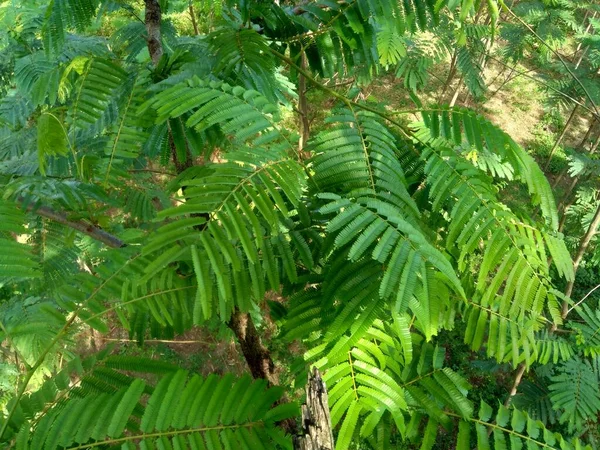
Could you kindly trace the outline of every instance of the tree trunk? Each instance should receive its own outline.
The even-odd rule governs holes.
[[[157,65],[163,53],[163,49],[161,39],[161,8],[158,0],[145,0],[145,21],[147,33],[147,44],[150,56],[154,65]]]
[[[243,313],[236,309],[232,315],[227,325],[234,333],[240,345],[242,351],[251,373],[254,378],[262,378],[268,381],[270,385],[279,385],[279,378],[269,351],[262,343],[260,336],[249,314]]]
[[[309,374],[309,378],[306,387],[306,402],[302,407],[302,429],[301,435],[294,437],[294,450],[333,450],[335,446],[334,443],[329,408],[327,390],[318,369],[314,368],[312,374]]]
[[[260,336],[249,314],[240,312],[236,307],[227,325],[234,333],[239,344],[245,360],[252,375],[256,379],[261,378],[266,380],[270,386],[278,386],[280,381],[278,372],[277,371],[269,349],[263,344]],[[278,424],[287,434],[295,435],[297,428],[295,419],[291,418],[283,421]],[[287,403],[288,399],[285,394],[277,403]]]
[[[199,31],[196,19],[196,16],[193,8],[193,4],[190,0],[189,7],[189,11],[193,27],[194,33],[197,37],[200,34]]]
[[[555,142],[551,150],[547,161],[545,167],[544,165],[544,170],[547,170],[555,152],[562,140],[566,134],[575,116],[578,109],[579,105],[576,105],[573,109],[560,135]]]
[[[600,203],[599,203],[593,219],[586,233],[581,240],[579,246],[578,250],[573,262],[574,273],[576,274],[579,266],[588,248],[590,243],[596,232],[600,223]],[[574,279],[569,282],[565,291],[565,296],[570,297],[574,287],[575,281]],[[562,305],[562,314],[563,320],[568,315],[568,304],[565,300]]]

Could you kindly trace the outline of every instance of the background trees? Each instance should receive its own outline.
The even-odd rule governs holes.
[[[597,5],[565,2],[379,1],[285,3],[257,2],[147,2],[133,5],[68,0],[3,6],[0,136],[2,199],[0,206],[0,256],[3,412],[0,440],[17,448],[291,448],[299,412],[298,401],[310,367],[318,366],[327,385],[337,448],[499,448],[513,446],[564,448],[595,446],[600,398],[597,355],[598,303],[594,293],[596,212],[595,164],[597,77],[595,29]],[[126,340],[176,343],[191,330],[217,342],[234,338],[252,377],[218,366],[208,374],[179,355],[170,362],[123,344]],[[544,119],[530,141],[502,131],[502,115],[491,112],[491,99],[528,75],[542,87],[523,108],[541,99],[568,106]],[[535,161],[561,161],[544,173]],[[571,127],[583,120],[583,140]],[[573,151],[561,146],[576,139],[582,141]]]

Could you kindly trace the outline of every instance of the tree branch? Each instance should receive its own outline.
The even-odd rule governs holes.
[[[82,221],[73,221],[68,219],[66,213],[58,212],[51,208],[46,206],[42,206],[36,207],[31,205],[24,208],[28,211],[56,222],[78,231],[110,247],[115,248],[121,248],[126,246],[125,242],[124,242],[115,236],[105,231],[100,228]]]

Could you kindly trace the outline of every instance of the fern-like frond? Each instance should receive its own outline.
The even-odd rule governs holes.
[[[45,21],[42,31],[44,46],[47,52],[57,52],[65,42],[66,34],[70,29],[76,29],[80,31],[90,25],[96,13],[97,8],[100,3],[96,0],[52,0],[47,7]]]
[[[222,79],[231,79],[243,85],[248,89],[255,89],[274,100],[278,89],[278,84],[275,78],[275,62],[269,48],[267,40],[253,29],[236,29],[224,28],[213,33],[209,36],[211,53],[215,55],[216,61],[214,72]]]
[[[333,425],[341,423],[338,439],[344,449],[356,438],[367,438],[383,418],[384,413],[390,414],[396,427],[405,436],[409,425],[404,422],[411,416],[424,412],[435,422],[448,427],[451,423],[447,410],[465,418],[470,417],[473,411],[472,403],[465,397],[469,386],[461,376],[443,365],[445,353],[443,348],[427,344],[415,345],[414,354],[408,353],[403,332],[394,326],[386,326],[377,320],[363,337],[348,351],[338,356],[321,359],[318,364],[328,369],[323,378],[330,387],[329,400]],[[319,356],[318,348],[308,353],[311,358]],[[354,426],[360,416],[362,427]],[[421,337],[414,335],[418,342]]]
[[[198,283],[198,295],[194,316],[197,323],[212,316],[218,311],[222,318],[228,318],[234,304],[244,311],[249,309],[251,299],[259,300],[265,292],[267,282],[272,289],[279,290],[280,265],[289,279],[295,280],[297,276],[293,253],[297,252],[306,266],[311,268],[314,263],[303,236],[295,230],[291,217],[295,216],[293,208],[301,208],[300,200],[305,182],[303,169],[283,152],[254,149],[226,154],[227,162],[205,166],[206,176],[184,180],[185,202],[179,206],[161,211],[157,217],[171,221],[159,229],[144,250],[146,254],[159,252],[162,265],[182,256],[192,263]],[[289,238],[281,231],[287,230]],[[154,272],[147,270],[148,276]]]
[[[582,429],[585,421],[596,416],[600,410],[600,391],[597,377],[588,361],[577,357],[563,363],[557,367],[555,375],[551,377],[552,383],[548,387],[553,408],[560,413],[559,423],[567,423],[569,432]]]
[[[466,261],[477,249],[480,243],[484,241],[483,259],[479,267],[477,288],[482,294],[482,306],[496,304],[496,296],[506,281],[499,305],[500,314],[519,313],[520,317],[533,312],[540,314],[547,300],[554,319],[556,315],[554,310],[556,301],[547,293],[550,287],[547,272],[546,254],[543,236],[538,230],[516,220],[511,212],[497,200],[491,184],[470,162],[457,158],[453,151],[437,151],[425,150],[424,157],[427,161],[425,170],[430,182],[430,196],[434,211],[446,204],[450,215],[450,222],[446,240],[449,249],[456,245],[459,250],[458,266],[461,271],[471,265]],[[492,283],[488,282],[488,276],[492,276]],[[500,260],[497,255],[505,255]]]
[[[466,144],[479,154],[485,154],[486,150],[498,156],[502,161],[510,164],[520,180],[526,184],[535,203],[539,205],[552,230],[556,230],[558,224],[556,205],[553,194],[548,181],[534,159],[505,132],[475,112],[464,108],[454,108],[440,107],[422,112],[424,123],[433,138],[441,137],[449,143],[459,146]],[[491,175],[497,175],[498,171],[491,170]]]
[[[558,420],[558,413],[552,408],[552,404],[549,397],[550,393],[547,386],[540,380],[533,381],[525,380],[520,384],[518,394],[514,396],[512,402],[516,408],[525,411],[534,419],[540,420],[544,425],[555,424]]]
[[[473,448],[488,450],[492,448],[518,448],[522,448],[524,444],[529,448],[591,449],[591,447],[583,445],[578,439],[566,440],[558,433],[554,433],[546,428],[541,421],[532,419],[527,413],[515,408],[510,409],[499,404],[496,414],[492,407],[481,400],[478,416],[466,421],[459,421],[457,441],[457,450],[467,450]]]
[[[0,283],[5,283],[19,281],[39,277],[41,274],[38,261],[34,258],[32,250],[26,243],[28,231],[25,226],[27,222],[24,212],[11,202],[0,201]]]
[[[105,181],[107,181],[113,167],[123,160],[130,160],[138,157],[142,146],[148,137],[145,129],[151,124],[138,115],[137,112],[143,100],[143,93],[144,81],[140,75],[136,73],[136,76],[130,77],[123,85],[122,90],[123,94],[119,102],[120,106],[119,111],[120,116],[108,133],[110,137],[105,152],[108,159],[106,170]]]
[[[395,298],[394,309],[400,313],[406,310],[418,284],[425,282],[422,275],[420,282],[418,274],[423,272],[430,265],[442,274],[450,286],[460,295],[464,295],[462,287],[451,265],[442,253],[430,243],[418,229],[405,220],[401,210],[386,202],[375,198],[366,196],[353,199],[344,199],[338,196],[322,194],[321,198],[328,198],[331,202],[320,209],[321,213],[326,214],[337,213],[329,224],[326,231],[335,235],[335,247],[340,248],[352,244],[348,255],[349,259],[355,261],[371,253],[370,257],[386,266],[379,291],[382,299]]]
[[[474,97],[479,97],[484,94],[486,87],[485,82],[482,77],[482,69],[477,59],[479,56],[479,52],[472,51],[471,52],[467,46],[458,47],[457,56],[457,66],[461,73],[465,84]]]
[[[578,334],[577,339],[578,344],[583,347],[584,354],[587,356],[596,356],[600,355],[600,311],[592,309],[587,304],[583,304],[578,307],[577,312],[583,322],[573,322],[571,325]]]
[[[406,56],[406,46],[403,40],[401,31],[397,28],[393,22],[389,21],[383,24],[377,34],[377,48],[379,56],[379,61],[382,66],[387,69],[388,66],[397,64],[402,58]]]
[[[53,61],[42,52],[38,52],[19,59],[15,65],[15,79],[17,87],[21,94],[28,97],[34,106],[40,105],[47,99],[50,106],[56,102],[59,90],[59,84],[62,70],[56,61]]]
[[[19,129],[25,126],[29,118],[35,109],[35,105],[30,101],[29,102],[28,97],[14,91],[0,100],[0,125],[15,129]]]
[[[370,112],[339,109],[326,121],[333,125],[317,135],[310,143],[310,148],[315,154],[313,161],[315,174],[313,178],[316,190],[323,192],[361,194],[369,190],[376,191],[380,199],[387,201],[399,209],[411,220],[415,220],[419,215],[418,207],[407,191],[404,170],[399,158],[398,144],[392,133]]]
[[[140,113],[149,107],[157,111],[157,123],[163,122],[169,118],[177,118],[183,116],[186,127],[193,127],[200,131],[204,131],[217,124],[225,135],[233,137],[235,142],[257,145],[264,145],[277,140],[285,140],[283,132],[276,127],[279,117],[277,108],[258,92],[216,81],[206,81],[195,77],[171,87],[157,94],[142,106]],[[287,143],[291,150],[292,145]]]
[[[79,85],[74,93],[73,106],[70,110],[70,124],[72,128],[85,128],[90,126],[100,119],[106,111],[109,103],[127,78],[127,74],[124,69],[108,59],[98,58],[90,58],[85,63],[78,81]]]
[[[40,173],[46,175],[47,159],[51,156],[63,156],[69,153],[69,146],[67,132],[62,122],[58,119],[56,115],[49,111],[42,113],[37,122],[37,135],[38,162]]]
[[[267,449],[280,448],[291,449],[291,439],[275,426],[276,422],[296,415],[298,408],[292,404],[283,404],[273,407],[283,393],[280,388],[267,389],[265,380],[251,381],[248,376],[236,380],[230,373],[220,378],[214,375],[204,378],[197,375],[189,376],[186,371],[180,370],[165,376],[151,389],[144,380],[137,378],[130,379],[128,384],[117,390],[94,395],[72,395],[44,413],[33,430],[22,428],[18,440],[22,442],[30,442],[31,448],[50,448],[79,446],[120,444],[130,448],[135,443],[145,446],[167,445],[182,448],[213,447]],[[85,413],[92,410],[93,414]]]
[[[556,296],[552,292],[547,264],[547,249],[551,254],[560,273],[572,280],[573,273],[568,252],[562,241],[533,227],[520,219],[498,200],[495,187],[489,178],[476,168],[462,152],[463,120],[451,118],[450,112],[443,111],[425,114],[427,128],[417,132],[416,138],[428,146],[422,153],[429,187],[429,195],[433,211],[441,213],[449,223],[445,237],[448,250],[456,246],[459,271],[477,270],[478,274],[476,288],[482,297],[475,297],[482,310],[472,310],[469,321],[478,332],[472,334],[471,344],[481,342],[482,330],[474,324],[486,325],[486,308],[493,316],[516,319],[518,328],[527,323],[526,327],[530,332],[540,328],[546,312],[556,321],[561,322]],[[505,135],[490,125],[484,133],[478,119],[467,115],[464,121],[464,132],[470,145],[481,149],[485,140],[490,148],[500,148],[499,152],[508,153]],[[505,157],[522,173],[536,173],[528,161],[522,158],[522,150]],[[533,354],[535,348],[533,335],[528,349],[526,353]],[[510,326],[503,318],[498,324],[506,331]],[[525,179],[533,186],[537,177],[526,175]],[[468,261],[481,250],[483,258]],[[512,358],[513,364],[521,358],[515,354]],[[519,341],[514,329],[511,335]],[[539,196],[546,197],[546,192],[541,192]],[[458,146],[451,151],[450,145]],[[431,134],[441,137],[432,138]]]

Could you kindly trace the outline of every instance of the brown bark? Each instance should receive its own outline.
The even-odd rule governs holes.
[[[271,386],[275,386],[279,385],[279,374],[272,359],[270,351],[262,342],[261,338],[249,314],[240,312],[236,307],[227,325],[234,333],[242,351],[244,357],[254,379],[260,378],[265,379]],[[287,419],[279,423],[280,427],[289,434],[295,434],[297,428],[295,420],[293,419]],[[289,400],[285,394],[278,403],[285,403]]]
[[[333,450],[335,446],[333,437],[332,428],[329,410],[327,390],[318,369],[314,368],[312,374],[309,374],[309,378],[306,387],[306,402],[302,406],[302,426],[301,435],[294,437],[294,450]]]
[[[147,33],[147,44],[150,56],[154,65],[157,65],[163,54],[163,49],[161,39],[161,9],[158,0],[145,0],[145,21]]]
[[[268,381],[272,385],[279,385],[279,377],[269,351],[263,344],[259,334],[249,314],[243,313],[236,309],[232,315],[227,325],[234,333],[240,345],[242,351],[251,373],[254,378],[262,378]]]
[[[196,17],[192,2],[190,2],[189,7],[189,11],[195,35],[197,36],[200,34],[199,31],[196,19]]]
[[[28,206],[26,209],[36,214],[66,226],[87,235],[100,242],[101,242],[110,247],[117,248],[126,247],[125,243],[115,236],[93,225],[80,221],[75,221],[69,220],[67,214],[60,212],[58,212],[49,207],[43,206],[38,207]]]

